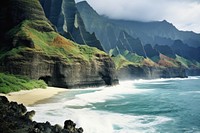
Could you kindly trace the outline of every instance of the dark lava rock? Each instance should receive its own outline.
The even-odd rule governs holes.
[[[27,111],[26,107],[22,104],[18,104],[15,102],[9,102],[5,96],[0,96],[0,132],[3,133],[83,133],[83,129],[81,128],[76,128],[76,124],[72,121],[70,120],[66,120],[64,124],[64,128],[58,125],[52,125],[48,122],[44,123],[38,123],[32,120],[33,115],[34,117],[35,111],[33,111],[27,112]]]

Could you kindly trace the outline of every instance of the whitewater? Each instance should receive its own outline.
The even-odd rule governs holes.
[[[181,78],[146,80],[139,80],[121,81],[119,85],[108,87],[104,87],[81,89],[74,89],[57,95],[50,99],[48,103],[35,105],[35,106],[28,107],[28,110],[35,110],[36,114],[33,119],[34,120],[40,122],[44,122],[48,121],[53,124],[59,123],[58,124],[62,125],[66,119],[71,119],[76,123],[78,127],[82,127],[85,133],[172,133],[170,132],[180,133],[184,132],[189,133],[200,133],[200,77],[191,77],[187,78]]]

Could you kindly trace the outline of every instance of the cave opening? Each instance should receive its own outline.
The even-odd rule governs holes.
[[[43,80],[47,85],[50,85],[51,81],[51,77],[49,76],[43,76],[39,78],[39,80]]]

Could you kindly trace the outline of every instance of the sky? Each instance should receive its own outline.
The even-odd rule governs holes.
[[[180,30],[189,31],[193,31],[197,33],[200,33],[200,0],[86,0],[100,15],[104,15],[110,18],[116,19],[133,20],[141,21],[145,22],[154,21],[159,21],[166,20],[171,23],[175,26]],[[82,1],[84,0],[75,0],[77,2]]]

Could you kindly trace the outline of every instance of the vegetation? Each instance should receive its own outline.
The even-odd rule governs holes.
[[[117,70],[118,70],[124,67],[124,66],[133,65],[135,64],[127,60],[124,56],[120,55],[119,55],[115,57],[112,57],[113,60],[115,64]]]
[[[200,63],[194,60],[192,61],[184,58],[180,56],[176,55],[176,60],[181,63],[181,65],[189,69],[190,68],[198,68],[199,70],[200,66]]]
[[[128,52],[128,53],[123,54],[124,57],[131,62],[141,64],[144,60],[145,58],[142,56],[137,55],[136,53],[132,53]]]
[[[119,54],[119,51],[116,47],[115,49],[111,49],[109,52],[109,55],[112,56],[112,60],[113,59],[117,69],[123,68],[125,66],[129,65],[140,66],[148,64],[152,64],[153,63],[148,61],[151,59],[146,59],[142,56],[137,55],[136,53],[132,53],[127,50],[126,49],[123,53]]]
[[[17,46],[11,50],[5,53],[0,52],[0,58],[2,58],[7,55],[11,56],[15,56],[20,55],[19,53],[24,51],[27,50],[33,50],[37,52],[41,52],[49,56],[58,56],[66,60],[66,62],[70,62],[69,63],[73,62],[74,57],[75,58],[80,58],[86,61],[92,60],[95,56],[95,54],[107,54],[95,48],[93,48],[86,45],[79,45],[61,36],[53,30],[47,22],[42,20],[26,20],[14,28],[10,30],[7,34],[12,40],[18,40],[23,39],[28,40],[34,44],[33,48],[27,47],[27,43],[23,44],[24,43],[20,41],[16,44]]]
[[[192,62],[185,59],[179,56],[176,56],[176,59],[173,59],[166,56],[162,54],[160,54],[160,57],[156,57],[158,62],[154,62],[153,60],[149,58],[145,58],[134,53],[132,53],[126,50],[122,55],[120,54],[119,54],[116,56],[112,57],[115,63],[117,69],[119,69],[123,67],[128,65],[141,66],[161,67],[180,67],[180,65],[184,66],[184,67],[188,68],[192,65],[198,67],[200,63],[197,62],[193,63]],[[116,50],[113,50],[108,53],[111,55],[113,55],[113,53],[117,54]]]
[[[28,90],[36,88],[45,88],[47,87],[46,83],[42,80],[30,80],[29,78],[21,76],[14,75],[8,74],[0,73],[0,93],[7,93],[17,91],[24,90]]]
[[[173,59],[162,54],[160,54],[160,59],[158,63],[160,66],[167,67],[179,67],[180,65],[180,63],[174,59]]]
[[[6,37],[13,43],[7,43],[10,45],[5,45],[9,48],[5,48],[10,51],[6,51],[5,49],[0,49],[0,60],[3,60],[5,56],[17,58],[23,56],[23,52],[26,51],[32,51],[50,56],[54,56],[59,57],[63,59],[67,62],[72,64],[74,60],[78,58],[85,61],[89,61],[95,58],[97,54],[107,54],[102,51],[98,50],[97,48],[93,48],[85,45],[79,45],[63,37],[57,33],[47,21],[43,20],[25,20],[16,26],[6,33]],[[0,73],[0,93],[7,93],[15,91],[24,90],[29,90],[35,88],[44,88],[48,85],[41,80],[32,80],[28,78],[20,76],[12,75],[8,74]]]

